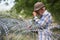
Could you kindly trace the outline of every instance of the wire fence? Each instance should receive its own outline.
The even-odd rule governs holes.
[[[6,19],[3,20],[3,19],[0,20],[0,40],[38,40],[38,28],[37,28],[37,25],[32,24],[31,21],[26,22],[26,21],[21,20],[20,21],[19,20],[18,21],[16,19],[7,19],[7,20]],[[50,32],[51,35],[49,35],[52,38],[52,40],[59,40],[60,37],[60,34],[57,34],[53,32],[52,31]],[[27,28],[28,24],[29,26],[32,26],[30,29]],[[58,27],[59,28],[59,27]],[[2,29],[1,29],[2,28]],[[4,32],[3,31],[4,31]],[[3,34],[2,34],[3,33]],[[4,35],[5,34],[5,35]]]

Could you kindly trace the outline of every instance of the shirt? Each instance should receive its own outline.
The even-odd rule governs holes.
[[[41,27],[42,26],[46,25],[46,27],[49,23],[50,25],[52,21],[52,18],[51,13],[50,13],[46,10],[45,10],[41,18],[39,20],[37,16],[34,17],[35,22]]]

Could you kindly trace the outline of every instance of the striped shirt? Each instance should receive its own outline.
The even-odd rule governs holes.
[[[35,16],[34,18],[35,22],[40,26],[38,27],[42,27],[46,25],[47,28],[43,30],[38,29],[38,40],[51,40],[50,33],[51,33],[48,29],[48,25],[51,24],[52,20],[52,17],[50,13],[46,10],[43,14],[41,18],[39,20],[38,17]]]
[[[50,13],[46,10],[43,14],[41,18],[39,20],[37,16],[34,17],[35,22],[40,26],[38,27],[40,27],[51,24],[52,20],[52,17]]]

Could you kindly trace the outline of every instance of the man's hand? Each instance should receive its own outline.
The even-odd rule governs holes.
[[[38,15],[37,14],[36,12],[33,12],[33,15],[34,17]]]

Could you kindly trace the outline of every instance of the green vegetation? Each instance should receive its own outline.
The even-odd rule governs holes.
[[[15,14],[19,15],[23,15],[22,16],[27,18],[28,17],[32,17],[33,8],[35,3],[39,1],[42,1],[45,5],[48,11],[49,10],[52,14],[53,16],[56,21],[56,22],[60,23],[59,20],[60,22],[60,17],[59,19],[60,15],[59,17],[60,13],[60,0],[28,0],[30,1],[26,0],[15,0],[15,4],[16,3],[14,7],[12,8],[10,12],[14,12],[12,11],[16,12],[15,11],[17,12]]]
[[[51,11],[51,13],[53,17],[54,20],[55,18],[55,22],[59,23],[60,24],[59,20],[60,22],[60,17],[59,19],[60,15],[59,17],[60,13],[60,0],[28,0],[30,1],[26,0],[15,0],[15,6],[9,11],[4,12],[0,12],[0,17],[2,15],[3,16],[12,17],[10,18],[15,18],[19,19],[20,17],[31,18],[33,17],[32,14],[34,8],[34,4],[39,1],[43,2],[45,4],[46,8],[50,13]]]
[[[10,11],[6,11],[2,12],[4,11],[0,12],[0,17],[5,18],[13,18],[20,19],[20,17],[25,18],[29,18],[27,19],[32,18],[33,18],[32,14],[34,6],[35,3],[39,1],[43,2],[45,4],[46,8],[49,12],[51,12],[52,15],[54,20],[56,21],[54,22],[58,22],[56,23],[60,24],[59,20],[60,22],[60,17],[59,19],[60,15],[60,0],[15,0],[15,5]],[[30,33],[27,34],[23,33],[25,34],[21,34],[20,35],[21,31],[18,35],[14,33],[10,33],[9,36],[10,40],[12,39],[13,40],[21,40],[19,39],[23,40],[27,40],[31,39],[32,40],[37,40],[35,39],[37,34],[35,33],[30,32]],[[53,28],[53,32],[58,33],[56,34],[60,34],[60,29],[55,28],[54,30]],[[10,24],[10,21],[9,22]],[[11,30],[11,32],[12,32],[12,31]],[[13,34],[13,35],[12,36],[12,34]],[[17,39],[17,37],[18,37],[18,38]]]

